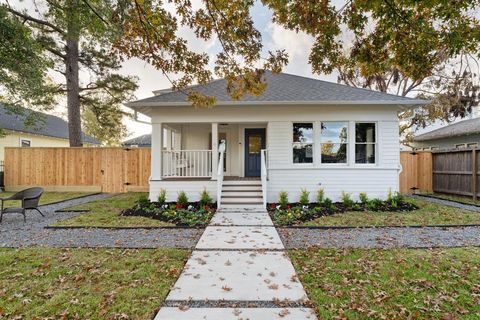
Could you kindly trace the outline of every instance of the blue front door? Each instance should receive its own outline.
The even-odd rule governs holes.
[[[261,173],[261,150],[265,149],[266,143],[265,139],[266,133],[264,128],[257,129],[245,129],[245,176],[250,177],[259,177]]]

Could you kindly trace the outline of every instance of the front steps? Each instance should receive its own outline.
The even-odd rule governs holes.
[[[259,180],[228,180],[223,182],[222,189],[221,204],[221,208],[263,208],[263,197],[261,181]]]

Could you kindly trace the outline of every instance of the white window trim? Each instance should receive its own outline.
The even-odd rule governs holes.
[[[378,121],[355,121],[353,127],[353,142],[354,144],[352,150],[353,148],[353,158],[352,162],[355,167],[371,167],[378,166],[379,164],[379,146],[378,135],[379,137],[378,128],[379,128]],[[356,155],[355,157],[357,141],[356,140],[356,124],[360,124],[362,123],[373,123],[375,126],[375,143],[358,143],[361,144],[373,144],[375,147],[375,163],[356,163]]]
[[[29,147],[32,147],[32,140],[28,138],[26,138],[20,137],[19,140],[19,146],[22,147],[22,142],[24,141],[28,141],[30,143]]]
[[[326,121],[319,121],[318,124],[318,139],[319,143],[318,150],[318,159],[319,157],[318,165],[321,167],[346,167],[350,165],[350,157],[351,159],[350,150],[350,146],[351,142],[350,137],[351,136],[350,131],[350,121],[348,120],[330,120]],[[347,124],[347,141],[345,144],[347,145],[347,149],[346,154],[347,158],[345,163],[322,163],[321,150],[322,140],[321,127],[321,123],[324,122],[343,122]]]
[[[291,121],[290,126],[290,161],[293,166],[298,167],[315,167],[317,159],[316,154],[317,150],[316,143],[315,134],[318,129],[315,128],[318,121]],[[310,143],[301,143],[308,145],[308,144],[312,144],[312,162],[310,163],[295,163],[293,160],[293,143],[294,145],[293,136],[293,127],[295,123],[307,123],[312,124],[313,134],[313,141]]]

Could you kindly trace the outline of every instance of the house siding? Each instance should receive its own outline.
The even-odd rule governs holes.
[[[336,201],[340,199],[342,191],[351,193],[353,198],[357,198],[359,192],[367,192],[369,197],[385,198],[390,191],[398,191],[399,185],[400,152],[397,106],[365,105],[359,106],[240,106],[236,107],[218,106],[211,109],[195,109],[190,107],[158,108],[152,116],[152,123],[178,124],[182,121],[182,127],[194,128],[197,123],[229,123],[233,132],[236,123],[238,128],[238,151],[231,154],[232,157],[238,156],[238,175],[243,176],[243,133],[245,127],[267,127],[268,172],[267,195],[267,202],[277,202],[279,191],[289,191],[290,201],[297,201],[302,187],[311,192],[311,200],[314,200],[316,191],[321,187],[325,189],[326,195]],[[348,164],[321,164],[319,158],[319,131],[321,121],[346,121],[349,125]],[[315,127],[314,156],[314,164],[294,164],[292,160],[292,126],[294,122],[313,122]],[[376,164],[354,164],[354,136],[355,122],[376,122]],[[184,190],[193,201],[205,186],[212,196],[216,197],[216,181],[205,183],[187,181],[174,183],[173,182],[151,182],[151,198],[155,200],[161,187],[166,189],[170,200],[177,196],[177,191]],[[182,130],[182,140],[185,147],[193,146],[188,140],[197,140],[200,134],[204,142],[209,130],[207,125],[204,130]],[[229,149],[234,150],[234,134]],[[208,139],[202,145],[208,145]],[[236,174],[235,169],[230,174]],[[195,143],[196,148],[201,146]]]
[[[207,190],[214,201],[216,200],[217,181],[209,180],[184,181],[178,180],[159,180],[155,181],[150,181],[150,188],[149,197],[151,201],[157,201],[161,189],[166,189],[166,201],[170,202],[176,201],[179,192],[184,191],[188,197],[189,201],[200,201],[200,192],[205,189]]]
[[[349,157],[348,164],[343,165],[321,164],[319,160],[319,151],[314,146],[314,164],[292,164],[292,122],[269,122],[267,138],[268,152],[268,185],[267,202],[277,202],[280,191],[289,191],[290,201],[298,201],[301,189],[304,188],[311,192],[311,201],[315,200],[316,191],[320,188],[324,188],[327,196],[335,201],[340,199],[342,191],[351,193],[353,198],[358,198],[359,192],[367,192],[370,197],[386,198],[390,190],[398,192],[399,152],[398,121],[377,121],[377,164],[361,165],[354,163],[354,140],[353,131],[355,120],[349,120],[350,124],[348,152]],[[314,137],[318,139],[319,134],[317,129]],[[338,121],[345,121],[344,117]],[[373,117],[371,121],[376,121]]]
[[[69,141],[65,139],[56,138],[52,137],[37,135],[12,131],[7,131],[7,135],[0,137],[0,161],[4,161],[4,147],[20,147],[20,139],[27,139],[31,141],[31,147],[69,147]]]

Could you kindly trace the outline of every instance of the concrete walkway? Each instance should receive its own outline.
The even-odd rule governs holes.
[[[302,285],[299,281],[292,264],[285,253],[283,244],[266,210],[231,209],[218,211],[204,232],[178,280],[154,320],[165,320],[204,319],[209,320],[254,319],[317,319],[313,310],[308,308],[308,299]]]

